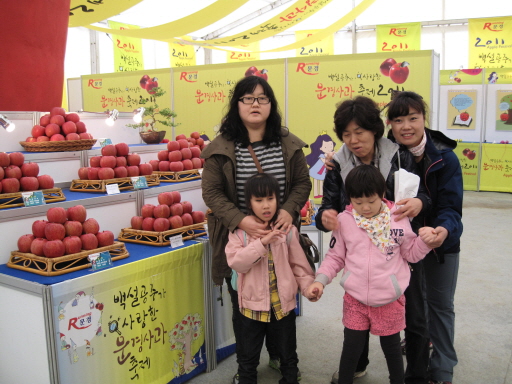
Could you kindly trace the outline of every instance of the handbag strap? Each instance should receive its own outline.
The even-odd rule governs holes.
[[[259,161],[258,160],[256,155],[252,147],[252,145],[248,145],[248,147],[247,148],[251,155],[254,161],[259,173],[264,173]]]

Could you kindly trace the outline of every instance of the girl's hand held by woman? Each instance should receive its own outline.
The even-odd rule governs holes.
[[[323,294],[324,287],[322,283],[318,282],[315,282],[309,286],[304,292],[304,296],[308,298],[309,301],[314,302],[318,301],[321,297]]]
[[[425,242],[425,244],[431,248],[437,248],[441,246],[448,235],[448,231],[444,227],[438,226],[437,228],[427,227],[423,227],[419,229],[419,235],[421,239]]]

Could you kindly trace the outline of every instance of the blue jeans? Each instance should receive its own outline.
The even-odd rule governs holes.
[[[453,378],[453,368],[458,362],[454,346],[454,329],[455,323],[454,300],[459,264],[459,253],[444,254],[444,263],[439,263],[434,255],[431,251],[423,261],[426,283],[426,296],[428,307],[429,334],[433,345],[433,351],[430,358],[430,371],[431,379],[437,381],[447,381],[451,382]]]

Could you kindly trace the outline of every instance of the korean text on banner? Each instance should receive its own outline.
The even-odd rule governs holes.
[[[135,71],[144,69],[142,46],[142,39],[134,38],[112,34],[114,57],[114,64],[115,72]],[[108,24],[110,28],[119,30],[134,29],[140,28],[139,26],[131,25],[108,20]]]
[[[512,66],[512,17],[506,17],[483,19],[469,19],[469,64],[468,68],[502,68]]]
[[[168,43],[169,48],[170,62],[170,67],[185,67],[192,66],[196,65],[196,59],[195,48],[194,46],[182,44],[178,42],[174,42],[172,43]]]
[[[420,50],[421,42],[421,23],[417,22],[418,23],[412,23],[388,25],[377,25],[376,31],[377,33],[377,43],[376,52],[410,51],[416,50]]]

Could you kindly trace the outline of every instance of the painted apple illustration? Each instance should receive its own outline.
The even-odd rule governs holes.
[[[262,78],[266,80],[268,80],[268,74],[267,76],[268,70],[264,69],[260,70],[262,71],[256,71],[254,74],[254,76],[257,76]]]
[[[462,82],[461,81],[461,79],[457,77],[455,77],[454,80],[458,83]]]
[[[155,76],[154,78],[147,81],[145,90],[146,89],[147,90],[149,94],[155,94],[156,92],[156,90],[152,90],[157,87],[158,87],[158,83],[157,80],[158,80]]]
[[[465,148],[462,152],[463,155],[466,156],[467,156],[467,155],[471,150],[469,148]]]
[[[245,73],[245,77],[251,76],[255,74],[258,70],[255,66],[252,66],[248,68]]]
[[[469,75],[477,75],[481,73],[482,71],[482,69],[481,68],[477,68],[475,69],[461,69],[462,72]]]
[[[468,120],[470,116],[469,117],[469,113],[465,112],[464,112],[460,114],[460,118],[462,121],[466,121]]]
[[[467,156],[469,160],[473,160],[476,156],[476,152],[474,151],[470,151],[467,155]]]
[[[509,114],[505,112],[501,114],[500,117],[501,121],[507,121],[509,117]]]
[[[409,73],[409,68],[408,68],[410,64],[408,62],[404,61],[405,62],[393,64],[390,69],[389,72],[389,76],[392,81],[398,84],[402,84],[407,80]]]
[[[380,66],[380,69],[381,73],[385,76],[389,76],[389,74],[391,66],[392,66],[397,63],[395,59],[391,58],[387,58]]]
[[[149,80],[150,80],[150,76],[146,75],[144,75],[140,80],[140,84],[141,88],[146,89],[146,85]]]

